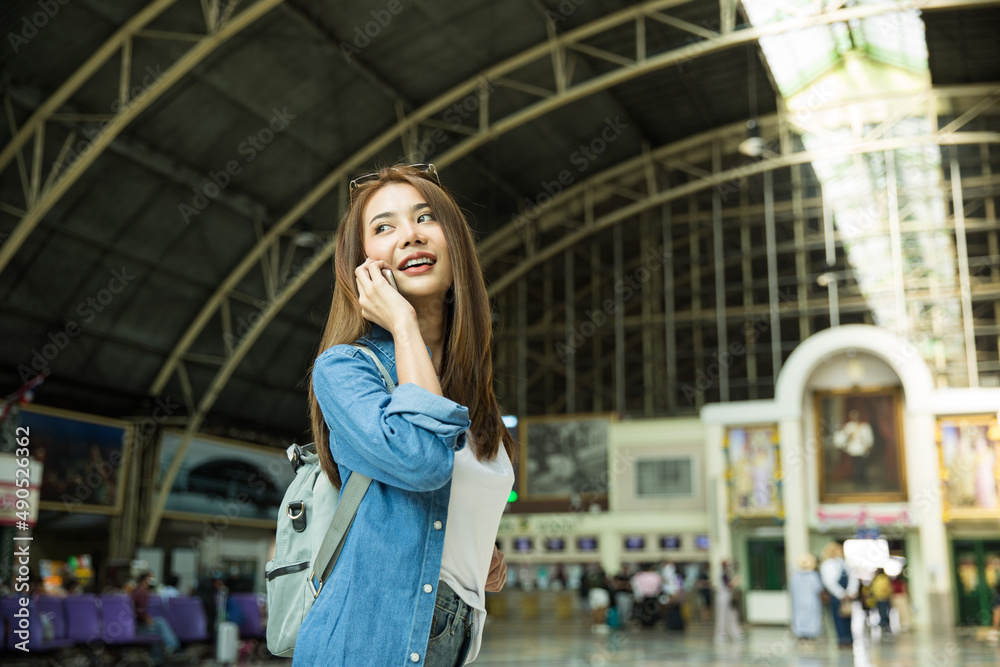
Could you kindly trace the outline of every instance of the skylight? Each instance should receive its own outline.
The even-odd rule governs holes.
[[[917,72],[927,72],[927,52],[923,21],[916,10],[877,14],[841,22],[820,25],[760,38],[760,45],[783,96],[788,97],[798,92],[821,75],[842,62],[848,52],[863,53],[876,61]],[[744,0],[743,4],[753,26],[764,26],[790,19],[814,16],[835,10],[845,4],[842,0]],[[855,7],[897,4],[890,0],[857,0],[846,4]]]
[[[807,149],[821,156],[811,164],[821,184],[854,275],[877,324],[907,336],[941,375],[946,374],[945,360],[964,357],[952,231],[947,228],[947,210],[939,147],[924,139],[938,130],[927,114],[927,103],[914,104],[914,96],[930,90],[925,30],[918,11],[891,11],[761,38],[760,46],[793,123]],[[897,4],[889,0],[857,0],[848,3],[828,0],[742,0],[749,18],[756,27],[848,8],[880,7]],[[901,140],[900,146],[889,150],[872,144],[890,138]]]

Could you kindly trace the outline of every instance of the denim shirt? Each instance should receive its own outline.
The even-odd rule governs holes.
[[[318,356],[313,368],[313,387],[330,432],[330,447],[345,486],[353,470],[368,476],[373,480],[359,508],[336,565],[300,628],[293,659],[293,666],[346,665],[353,667],[423,664],[428,643],[441,566],[455,452],[465,446],[465,432],[470,426],[467,408],[413,384],[403,384],[390,394],[372,358],[351,345],[336,345]],[[397,377],[393,341],[390,333],[375,324],[371,335],[359,339],[380,358],[395,383]]]

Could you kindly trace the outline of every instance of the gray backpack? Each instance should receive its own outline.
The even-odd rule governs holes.
[[[369,477],[353,472],[348,479],[338,506],[338,493],[321,469],[314,442],[304,446],[291,445],[287,452],[296,476],[283,497],[282,506],[284,510],[278,517],[275,556],[265,564],[268,616],[266,632],[267,647],[272,654],[284,657],[292,656],[296,639],[302,622],[336,564],[346,535],[371,481]],[[386,369],[372,351],[361,345],[356,345],[373,359],[381,372],[390,393],[396,388]]]

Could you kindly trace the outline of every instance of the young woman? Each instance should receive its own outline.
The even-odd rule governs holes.
[[[351,182],[351,203],[340,226],[335,261],[336,282],[331,310],[313,370],[310,397],[313,432],[324,471],[338,489],[356,471],[373,479],[360,506],[337,564],[300,628],[294,655],[295,666],[463,665],[477,657],[485,619],[484,592],[501,588],[507,570],[495,545],[496,531],[513,483],[514,440],[503,424],[492,386],[491,311],[470,228],[454,199],[441,187],[432,164],[386,168]],[[367,346],[382,362],[398,387],[390,394],[376,365],[354,342]],[[396,287],[383,274],[390,271]]]

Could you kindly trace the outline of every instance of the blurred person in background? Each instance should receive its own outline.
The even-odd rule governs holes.
[[[646,564],[632,578],[631,584],[636,605],[639,609],[638,613],[640,621],[643,627],[649,627],[655,624],[660,617],[659,608],[659,597],[661,593],[663,582],[661,574],[657,572],[654,565]]]
[[[550,585],[551,590],[556,591],[561,591],[567,589],[567,578],[563,564],[557,564],[552,575]]]
[[[235,593],[239,593],[252,592],[253,588],[253,582],[248,577],[244,576],[239,566],[234,564],[230,568],[228,580],[226,582],[226,587],[230,594]]]
[[[835,542],[830,542],[824,547],[821,554],[820,576],[824,587],[830,598],[830,609],[837,636],[838,644],[842,647],[852,646],[851,619],[852,600],[857,596],[859,584],[857,577],[851,574],[844,559],[844,554],[842,544]]]
[[[159,636],[167,653],[173,655],[179,648],[179,641],[168,621],[164,618],[151,616],[148,611],[148,602],[150,590],[156,583],[149,571],[139,574],[135,588],[130,594],[134,605],[136,620],[136,634],[154,634]],[[153,660],[158,663],[162,658],[159,645],[154,644],[151,651]]]
[[[878,621],[873,619],[878,617],[878,608],[873,585],[875,574],[872,570],[861,575],[859,592],[854,605],[854,613],[852,617],[852,636],[854,640],[864,639],[866,631],[874,634],[873,628],[878,625]]]
[[[226,592],[222,570],[216,569],[209,572],[208,576],[202,577],[195,594],[200,599],[206,615],[208,631],[213,638],[217,630],[218,610],[221,603],[221,598]]]
[[[625,570],[620,570],[611,581],[612,599],[613,604],[617,611],[618,621],[619,626],[626,626],[633,615],[634,607],[634,598],[629,577]]]
[[[892,586],[893,592],[891,598],[890,624],[891,630],[895,633],[901,633],[909,630],[911,624],[910,605],[906,582],[902,574],[892,579]],[[893,622],[893,616],[892,611],[895,611],[895,621]]]
[[[740,580],[735,567],[729,560],[723,560],[721,565],[720,584],[716,589],[715,606],[716,620],[715,635],[715,642],[720,643],[730,639],[735,641],[743,639],[745,635],[740,624],[739,608]]]
[[[684,599],[683,576],[677,571],[675,563],[667,562],[661,570],[662,579],[660,600],[662,613],[665,619],[666,630],[684,630],[684,622],[681,607]]]
[[[578,591],[580,597],[579,604],[581,613],[583,614],[585,623],[590,623],[591,620],[589,602],[588,600],[589,586],[588,576],[589,566],[581,572]]]
[[[180,592],[177,588],[179,581],[179,577],[175,574],[171,573],[165,577],[165,584],[157,591],[161,598],[169,598],[182,596]]]
[[[804,554],[796,561],[796,569],[789,584],[789,588],[791,599],[791,630],[798,639],[811,641],[817,639],[822,633],[822,621],[823,608],[821,596],[824,589],[821,579],[816,570],[817,560],[812,554]]]
[[[882,631],[886,633],[891,633],[890,622],[890,614],[891,600],[893,592],[892,582],[882,568],[878,569],[872,582],[872,592],[879,615],[879,624]]]
[[[588,589],[588,605],[591,611],[591,628],[592,632],[603,634],[608,632],[607,613],[611,603],[611,598],[608,584],[605,574],[601,568],[590,573]]]
[[[990,604],[991,608],[992,621],[988,638],[991,641],[1000,641],[1000,578],[995,583],[991,592],[992,596]]]
[[[699,594],[700,602],[700,617],[703,622],[710,622],[712,618],[712,603],[713,593],[710,575],[708,565],[703,565],[699,572],[695,586]]]

